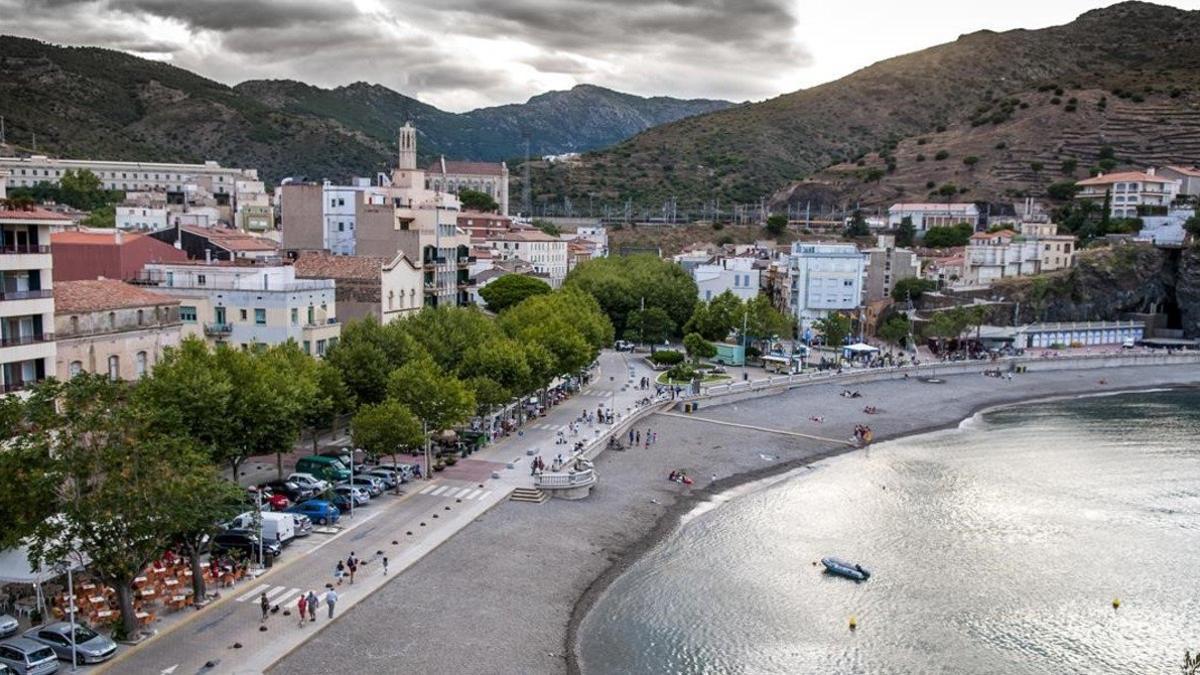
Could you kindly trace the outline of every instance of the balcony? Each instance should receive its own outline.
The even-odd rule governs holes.
[[[49,245],[7,245],[5,246],[0,246],[0,255],[40,254],[50,254],[51,250]]]
[[[53,296],[53,291],[48,289],[41,289],[39,290],[17,291],[0,291],[0,301],[9,301],[52,298]]]
[[[53,333],[42,333],[40,334],[34,334],[11,337],[0,338],[0,347],[14,347],[41,343],[50,342],[54,342],[55,338]]]
[[[232,333],[233,326],[229,323],[206,323],[204,326],[204,332],[206,336],[212,337],[227,336]]]
[[[45,380],[28,380],[20,382],[0,384],[0,393],[8,393],[24,391],[35,386]]]

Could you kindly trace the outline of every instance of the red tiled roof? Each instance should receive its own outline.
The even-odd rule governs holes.
[[[114,279],[98,279],[96,280],[64,281],[55,282],[53,292],[55,303],[55,313],[60,314],[90,312],[123,308],[162,305],[179,305],[177,299]]]
[[[69,216],[51,211],[36,206],[28,209],[12,209],[0,208],[0,220],[45,220],[68,221],[72,220]]]
[[[389,261],[382,257],[362,256],[341,256],[320,252],[309,252],[301,255],[293,264],[297,277],[311,278],[371,280],[380,281],[381,271]]]
[[[1182,174],[1194,177],[1200,177],[1200,168],[1174,165],[1172,166],[1168,166],[1167,168]]]
[[[492,175],[499,176],[504,172],[502,165],[497,163],[449,160],[434,160],[425,171],[431,174],[441,174],[443,161],[445,165],[445,173],[450,174]]]

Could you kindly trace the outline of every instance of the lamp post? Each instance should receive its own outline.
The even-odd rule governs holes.
[[[75,592],[73,584],[73,567],[68,560],[67,568],[68,586],[68,593],[70,629],[71,661],[72,662],[71,671],[75,672],[77,668],[76,631],[76,604]]]

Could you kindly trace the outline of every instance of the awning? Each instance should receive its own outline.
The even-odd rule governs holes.
[[[863,343],[857,343],[855,344],[846,346],[842,349],[857,353],[876,352],[880,350],[867,344]]]
[[[40,570],[32,569],[28,559],[29,553],[27,546],[21,546],[0,552],[0,583],[35,584],[45,583],[65,573],[65,567],[46,565]],[[84,567],[76,561],[73,569],[78,570]]]

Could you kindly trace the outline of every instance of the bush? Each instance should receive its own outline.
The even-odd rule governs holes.
[[[678,382],[693,380],[696,376],[697,372],[695,368],[689,364],[681,363],[667,371],[667,377],[671,380]]]
[[[979,159],[977,156],[972,156],[963,157],[963,164],[969,167],[972,167],[978,163]]]
[[[1078,163],[1076,159],[1068,159],[1063,161],[1061,165],[1061,169],[1062,173],[1070,175],[1074,173],[1078,167]]]
[[[684,354],[680,352],[672,350],[658,350],[650,358],[652,362],[658,365],[675,365],[684,362]]]
[[[917,154],[915,160],[918,162],[924,162],[926,159],[925,155],[921,154]]]
[[[995,149],[1000,150],[1006,149],[1008,147],[1007,146],[1006,142],[1002,141],[995,145]]]
[[[1073,199],[1078,189],[1073,181],[1064,181],[1055,183],[1047,187],[1047,195],[1054,200],[1067,201]]]
[[[939,150],[934,157],[935,160],[940,161],[947,159],[949,155],[948,151],[944,150]]]

